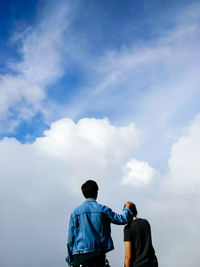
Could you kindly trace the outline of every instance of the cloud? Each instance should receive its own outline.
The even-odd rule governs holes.
[[[0,200],[1,216],[0,225],[2,233],[2,240],[5,240],[0,244],[1,252],[1,265],[6,267],[16,265],[25,266],[29,261],[29,266],[53,266],[57,265],[64,266],[64,258],[66,253],[67,223],[71,210],[77,203],[83,201],[80,195],[80,185],[87,179],[95,179],[99,183],[101,196],[106,195],[110,190],[110,186],[114,183],[120,180],[121,171],[121,167],[131,156],[134,150],[138,149],[139,138],[139,134],[133,123],[122,127],[117,127],[111,124],[108,119],[101,120],[84,118],[76,123],[69,119],[65,119],[54,122],[49,130],[45,132],[43,137],[37,138],[33,144],[22,144],[14,138],[4,138],[0,143],[0,158],[1,162],[0,171],[1,182],[0,191]],[[110,198],[110,192],[106,197]]]
[[[200,234],[199,226],[200,218],[199,212],[200,198],[199,190],[200,186],[200,167],[199,163],[200,153],[200,115],[197,115],[185,129],[185,134],[178,139],[172,146],[170,155],[168,161],[168,168],[163,171],[156,176],[157,179],[151,179],[147,186],[140,187],[135,185],[137,181],[133,175],[131,180],[128,175],[126,177],[126,184],[117,188],[116,192],[120,192],[120,196],[116,193],[116,198],[123,198],[124,193],[127,198],[135,202],[138,209],[139,217],[143,217],[148,219],[152,227],[152,235],[154,247],[159,261],[159,265],[165,267],[171,266],[172,267],[182,266],[186,267],[191,266],[195,267],[199,266],[198,245]],[[123,258],[124,254],[122,231],[118,227],[113,227],[113,234],[116,247],[116,252],[110,253],[111,261],[115,266],[119,266],[119,259]],[[135,159],[128,161],[129,165],[133,168],[135,162],[137,166],[144,163]],[[146,163],[144,168],[142,169],[140,179],[146,168],[150,166]],[[129,175],[133,171],[129,168]],[[116,259],[116,254],[119,257]]]
[[[173,27],[169,27],[168,30],[162,28],[155,38],[143,42],[140,40],[135,40],[127,46],[123,46],[119,49],[106,50],[105,54],[98,57],[94,57],[93,63],[89,64],[92,68],[92,75],[88,75],[88,84],[84,88],[84,93],[75,100],[68,108],[75,119],[91,114],[99,114],[104,116],[108,114],[110,119],[116,123],[128,122],[134,120],[144,135],[144,142],[139,156],[154,165],[164,162],[169,157],[170,147],[183,133],[184,126],[199,112],[199,104],[197,100],[200,96],[199,83],[200,81],[198,72],[200,59],[199,56],[199,13],[196,5],[191,5],[189,9],[184,9],[173,18]],[[156,154],[151,152],[156,150]]]
[[[140,140],[139,132],[133,124],[121,127],[117,127],[111,124],[107,118],[102,120],[85,118],[76,123],[70,119],[64,119],[54,122],[44,136],[37,139],[31,144],[22,144],[14,138],[4,138],[0,143],[0,158],[1,162],[0,171],[1,182],[0,193],[1,218],[0,225],[4,242],[0,244],[1,250],[1,263],[4,267],[26,263],[31,258],[30,267],[64,265],[65,248],[67,224],[70,213],[75,206],[82,202],[79,185],[87,179],[95,179],[98,183],[100,188],[99,195],[99,202],[111,206],[115,211],[120,212],[124,202],[128,200],[134,201],[138,208],[139,216],[148,218],[152,226],[153,242],[161,265],[175,267],[180,265],[184,267],[193,266],[198,266],[198,256],[199,224],[200,219],[198,209],[200,201],[199,194],[199,167],[198,160],[200,156],[199,140],[200,122],[199,114],[192,122],[185,133],[172,147],[169,159],[168,170],[166,174],[160,173],[158,179],[152,179],[157,172],[146,162],[133,159],[133,154],[138,148]],[[112,228],[116,250],[108,254],[112,265],[118,266],[119,262],[123,263],[123,247],[122,228],[116,226]],[[188,254],[194,256],[188,259]],[[123,178],[126,183],[122,186]]]
[[[15,39],[22,42],[21,50],[20,50],[22,57],[22,61],[13,65],[13,68],[24,76],[29,82],[38,84],[42,87],[45,87],[58,79],[63,75],[62,55],[64,44],[64,33],[69,25],[69,13],[68,15],[69,8],[68,4],[62,2],[56,6],[56,13],[52,6],[40,11],[43,12],[38,23],[35,27],[29,29],[23,34],[18,39],[15,35]]]
[[[2,110],[5,120],[1,123],[5,124],[6,117],[17,117],[16,122],[11,121],[13,129],[23,118],[23,109],[25,105],[26,117],[30,118],[39,111],[43,114],[48,123],[67,116],[77,120],[83,117],[87,117],[91,114],[101,117],[109,116],[112,121],[121,124],[125,119],[125,123],[134,120],[143,131],[147,133],[142,157],[151,162],[150,156],[145,157],[156,143],[149,140],[156,134],[161,143],[166,144],[166,152],[164,156],[157,152],[157,158],[166,157],[170,146],[182,132],[182,126],[199,111],[198,105],[193,103],[199,96],[198,86],[199,82],[199,77],[198,73],[199,65],[198,47],[199,39],[198,35],[199,27],[198,19],[199,15],[198,8],[194,6],[177,14],[173,20],[173,26],[168,30],[162,28],[156,38],[143,42],[136,40],[129,42],[129,46],[124,46],[119,40],[118,50],[111,50],[105,49],[105,54],[98,54],[98,46],[94,54],[90,49],[93,37],[83,38],[82,28],[77,30],[76,12],[73,4],[61,0],[60,4],[49,2],[45,8],[41,9],[35,27],[29,27],[22,33],[16,33],[13,38],[17,44],[21,43],[20,48],[21,61],[10,64],[16,75],[1,76],[1,89],[6,87],[4,80],[9,78],[17,80],[13,86],[6,89],[5,97],[10,97],[12,101],[1,101]],[[84,76],[84,85],[80,82],[72,95],[66,98],[67,103],[62,104],[51,99],[48,94],[48,89],[57,83],[65,88],[64,93],[67,97],[72,85],[59,83],[59,79],[69,71],[76,77]],[[40,92],[40,97],[34,98],[31,103],[26,96],[34,91]],[[173,121],[181,121],[181,125],[175,126]],[[18,91],[18,84],[21,86],[19,95]],[[23,78],[24,86],[20,84]],[[159,143],[157,150],[161,147]]]
[[[63,74],[64,56],[62,44],[67,39],[62,37],[69,24],[68,6],[63,7],[63,1],[58,10],[47,9],[42,15],[35,28],[30,28],[21,36],[15,36],[16,40],[21,42],[21,51],[22,61],[11,64],[15,74],[1,75],[0,80],[1,97],[0,102],[1,128],[3,132],[13,131],[20,121],[28,119],[41,110],[47,116],[55,112],[56,116],[66,114],[66,108],[77,118],[83,117],[86,113],[109,114],[109,118],[119,123],[135,120],[137,127],[132,123],[122,127],[114,126],[108,119],[82,118],[76,123],[71,119],[65,119],[54,122],[44,136],[35,140],[32,144],[22,144],[15,139],[5,138],[0,141],[0,197],[1,217],[0,224],[3,242],[0,243],[1,259],[1,266],[27,266],[28,261],[30,267],[64,265],[67,220],[72,209],[82,201],[78,193],[82,182],[89,178],[96,179],[100,186],[99,201],[109,205],[115,210],[120,212],[123,204],[126,200],[134,200],[139,208],[139,214],[149,219],[152,225],[153,239],[160,263],[163,267],[192,266],[199,266],[198,253],[199,233],[199,196],[200,120],[198,115],[187,129],[184,128],[190,118],[199,111],[199,37],[198,8],[192,8],[177,20],[176,27],[167,32],[163,31],[159,38],[141,44],[137,43],[120,51],[110,51],[101,57],[94,56],[87,68],[87,88],[84,87],[75,102],[61,107],[53,103],[49,112],[49,105],[43,105],[43,101],[48,98],[47,89],[55,83]],[[111,264],[117,266],[123,262],[122,228],[113,228],[116,250],[110,254]],[[162,166],[158,163],[161,158],[168,161],[168,169],[162,173]],[[143,144],[137,128],[143,133]],[[85,64],[87,55],[80,57]],[[153,163],[157,162],[158,172]],[[159,174],[159,179],[154,179]]]
[[[63,50],[64,42],[64,33],[69,24],[68,8],[68,4],[63,2],[55,6],[56,10],[47,6],[42,10],[40,10],[35,27],[28,27],[22,32],[14,32],[12,38],[12,42],[20,47],[19,52],[21,60],[17,62],[8,62],[12,74],[0,75],[0,106],[1,124],[4,125],[7,120],[8,129],[1,127],[2,133],[13,131],[15,127],[19,124],[21,120],[26,120],[31,118],[38,112],[42,110],[44,99],[45,101],[47,88],[60,78],[64,72]]]
[[[173,144],[168,162],[168,173],[163,178],[158,188],[154,188],[155,195],[145,208],[145,212],[151,218],[154,228],[155,233],[157,233],[157,238],[154,234],[154,240],[156,241],[157,249],[160,255],[161,266],[192,266],[196,267],[199,265],[198,246],[200,232],[199,228],[200,216],[198,211],[200,203],[200,167],[199,163],[200,153],[200,115],[197,115],[185,131],[185,135],[179,138],[176,143]],[[188,255],[192,255],[192,257],[188,257]]]
[[[122,184],[126,185],[127,184],[135,186],[140,186],[147,185],[156,174],[156,170],[153,169],[147,162],[139,161],[135,159],[131,159],[133,160],[128,161],[125,166],[126,173],[122,178]]]
[[[31,105],[36,107],[36,104],[44,98],[44,93],[42,89],[36,84],[31,83],[23,77],[21,76],[17,76],[5,75],[0,77],[1,97],[0,114],[5,117],[7,112],[8,114],[10,106],[15,108],[15,109],[19,108],[19,106],[15,106],[16,102],[23,104],[25,101],[24,105]],[[26,114],[23,115],[26,117]]]
[[[181,89],[178,84],[184,82],[184,78],[190,79],[190,75],[198,75],[194,68],[199,64],[198,49],[198,37],[197,33],[199,29],[199,23],[194,19],[200,16],[194,7],[187,11],[183,12],[181,17],[177,15],[175,26],[169,30],[161,31],[159,36],[154,40],[142,42],[137,40],[127,48],[126,47],[118,51],[113,50],[109,51],[100,58],[97,58],[98,64],[94,64],[93,68],[96,70],[96,75],[91,78],[92,86],[88,89],[92,91],[92,94],[101,97],[101,94],[108,97],[110,96],[114,97],[113,93],[118,93],[121,97],[128,96],[128,97],[132,96],[140,90],[145,89],[145,101],[150,97],[156,101],[162,99],[158,96],[164,93],[164,97],[172,97],[171,93],[175,96],[187,99],[184,93],[181,97],[179,93]],[[192,87],[190,91],[182,90],[190,96],[194,94],[198,89]],[[171,98],[172,101],[181,104],[176,98]],[[192,85],[196,84],[196,80],[192,80]],[[195,71],[188,72],[191,68]],[[147,102],[153,106],[152,102],[148,101]],[[187,77],[182,77],[184,73]],[[176,85],[171,88],[172,84]],[[96,86],[94,81],[94,80],[96,80]]]
[[[40,151],[46,155],[65,162],[69,175],[73,177],[68,183],[73,185],[73,190],[77,191],[77,184],[88,176],[96,176],[97,172],[100,177],[104,177],[106,172],[110,169],[116,168],[132,154],[133,150],[137,148],[139,143],[139,133],[133,123],[127,126],[118,128],[110,124],[107,118],[102,120],[83,118],[76,124],[70,119],[63,119],[52,124],[50,130],[45,132],[45,136],[41,138],[37,138],[34,144]],[[74,167],[79,165],[79,168]]]
[[[54,155],[58,157],[69,159],[73,156],[72,152],[76,151],[76,147],[81,148],[82,148],[82,155],[84,152],[84,158],[90,150],[95,152],[95,154],[104,155],[104,153],[111,158],[108,162],[117,162],[122,159],[124,154],[129,154],[132,152],[132,148],[137,146],[139,141],[138,135],[138,131],[133,123],[127,126],[118,128],[110,124],[108,119],[83,118],[75,124],[71,119],[66,119],[60,120],[52,124],[51,129],[45,132],[45,137],[37,138],[35,144],[41,148],[46,152]],[[112,150],[114,149],[116,152],[113,156]]]
[[[169,177],[169,185],[171,190],[175,190],[178,195],[178,193],[186,195],[188,194],[191,195],[194,193],[198,194],[200,189],[200,170],[199,166],[200,148],[200,115],[198,115],[192,122],[189,129],[188,134],[180,138],[173,146],[171,151],[171,155],[169,161],[169,170],[170,168]]]

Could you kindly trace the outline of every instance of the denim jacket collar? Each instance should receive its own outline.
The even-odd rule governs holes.
[[[93,198],[88,198],[84,201],[87,202],[95,202],[97,201]]]

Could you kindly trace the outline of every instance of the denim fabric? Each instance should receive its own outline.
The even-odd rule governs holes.
[[[122,214],[117,214],[108,207],[97,203],[95,199],[89,198],[81,205],[76,208],[71,215],[69,225],[68,240],[67,245],[68,251],[68,255],[66,260],[70,266],[73,263],[72,258],[74,254],[86,253],[102,251],[107,252],[114,249],[113,242],[111,236],[111,229],[110,224],[112,223],[116,224],[123,225],[127,224],[132,218],[132,213],[129,208],[125,207]]]

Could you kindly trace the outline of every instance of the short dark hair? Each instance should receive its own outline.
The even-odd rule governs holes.
[[[87,180],[81,187],[82,192],[85,198],[95,198],[97,195],[98,190],[98,186],[96,182],[92,180]]]
[[[134,203],[129,206],[131,207],[129,207],[133,214],[133,216],[137,216],[137,209],[135,204]]]

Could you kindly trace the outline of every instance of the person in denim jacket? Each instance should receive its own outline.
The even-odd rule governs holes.
[[[129,208],[132,202],[127,202],[124,206],[122,214],[118,214],[114,212],[108,207],[100,204],[96,201],[98,193],[98,186],[96,182],[91,180],[87,180],[82,186],[81,189],[86,201],[82,204],[76,208],[74,210],[71,215],[69,224],[68,239],[67,246],[68,254],[66,258],[67,263],[71,266],[76,267],[104,267],[106,261],[105,254],[110,251],[114,249],[113,242],[111,236],[111,229],[110,224],[112,223],[120,225],[124,225],[131,221],[133,216],[132,212]]]

